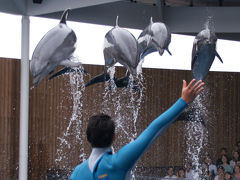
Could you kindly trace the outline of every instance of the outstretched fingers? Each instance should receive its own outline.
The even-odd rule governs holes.
[[[193,90],[196,96],[203,91],[204,87],[202,87],[206,84],[204,82],[200,81],[199,81],[194,85]]]
[[[183,86],[181,87],[186,88],[187,87],[187,83],[184,79],[183,82]]]
[[[192,88],[195,89],[202,83],[202,80],[200,80],[194,84]]]
[[[195,79],[192,79],[190,83],[188,85],[189,88],[193,87],[193,86],[196,81]]]
[[[196,91],[195,94],[196,96],[201,93],[204,89],[202,86],[201,88]]]
[[[198,94],[202,92],[204,88],[205,82],[204,84],[201,80],[197,82],[196,81],[194,78],[188,85],[186,85],[186,81],[184,80],[183,79],[182,95],[183,96],[181,96],[183,100],[184,100],[188,103],[192,102]]]

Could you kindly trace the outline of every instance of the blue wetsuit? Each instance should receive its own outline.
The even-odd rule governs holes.
[[[160,135],[175,121],[178,116],[187,106],[186,102],[181,98],[175,103],[175,104],[153,121],[141,134],[136,140],[124,146],[116,153],[112,154],[111,148],[93,148],[92,152],[88,160],[78,165],[73,172],[71,176],[71,180],[119,180],[130,179],[130,172],[134,165],[141,156]]]

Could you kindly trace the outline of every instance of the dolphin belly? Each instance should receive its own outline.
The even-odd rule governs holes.
[[[197,53],[195,58],[196,58],[192,68],[193,79],[194,77],[196,80],[196,81],[200,80],[204,80],[214,60],[215,56],[215,48],[213,46],[209,45],[202,45]]]
[[[115,60],[124,66],[130,71],[133,71],[130,73],[134,73],[136,72],[131,69],[136,69],[137,66],[139,62],[138,53],[138,45],[137,41],[133,35],[128,31],[122,28],[121,28],[117,27],[119,28],[115,28],[108,34],[110,35],[113,46],[114,52],[113,52]]]

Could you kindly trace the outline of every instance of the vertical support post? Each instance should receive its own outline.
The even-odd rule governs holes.
[[[157,0],[157,4],[158,10],[159,18],[161,22],[164,22],[164,9],[165,3],[164,5],[164,0]]]
[[[28,176],[28,130],[29,108],[29,26],[30,22],[29,20],[29,16],[22,16],[22,20],[21,47],[21,72],[20,103],[20,125],[19,156],[19,180],[27,180]]]

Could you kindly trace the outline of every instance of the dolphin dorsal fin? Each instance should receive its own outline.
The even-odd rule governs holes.
[[[119,16],[116,17],[116,22],[115,26],[118,27],[118,22]]]
[[[71,9],[66,9],[63,13],[61,18],[60,23],[66,24],[66,20],[67,20],[68,13],[70,10]]]

